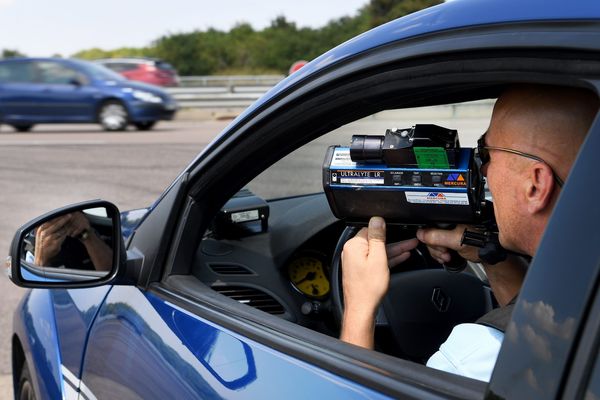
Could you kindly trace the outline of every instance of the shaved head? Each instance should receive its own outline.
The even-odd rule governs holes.
[[[533,256],[536,250],[561,189],[556,178],[565,181],[573,163],[597,112],[599,105],[598,98],[591,92],[583,89],[530,84],[511,87],[502,94],[496,103],[485,141],[487,146],[491,146],[490,159],[484,170],[494,202],[494,211],[498,225],[501,244],[508,249]],[[498,150],[492,147],[516,150],[541,158],[544,162]]]
[[[508,147],[536,155],[547,161],[556,171],[561,178],[565,179],[599,107],[598,98],[591,92],[584,89],[542,85],[522,85],[512,87],[503,93],[496,103],[489,130],[488,141],[494,140],[493,145]]]

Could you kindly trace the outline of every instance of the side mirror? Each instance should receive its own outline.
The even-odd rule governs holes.
[[[18,286],[37,288],[78,288],[96,286],[112,282],[117,276],[126,257],[121,232],[119,211],[115,205],[105,201],[97,200],[71,205],[45,214],[27,223],[16,232],[12,242],[7,264],[9,278]]]

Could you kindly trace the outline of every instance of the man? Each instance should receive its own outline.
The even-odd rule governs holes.
[[[519,85],[511,88],[501,95],[494,108],[489,128],[480,141],[482,168],[494,201],[494,211],[499,230],[499,240],[504,248],[522,254],[534,256],[561,189],[599,106],[597,96],[583,89],[538,85]],[[389,286],[389,268],[407,259],[410,251],[419,243],[414,239],[385,246],[385,222],[380,217],[372,217],[368,228],[364,228],[352,239],[347,242],[342,255],[344,300],[345,308],[342,325],[341,340],[371,349],[374,345],[374,319],[379,305]],[[496,329],[478,324],[461,324],[456,326],[446,341],[426,364],[431,367],[486,381],[490,378],[504,334]],[[512,256],[505,261],[494,265],[483,264],[493,293],[501,306],[505,306],[517,296],[527,268],[520,257]],[[442,263],[450,260],[448,249],[452,249],[468,260],[478,262],[477,248],[460,245],[464,225],[453,230],[423,229],[417,230],[417,239],[427,245],[433,258]]]

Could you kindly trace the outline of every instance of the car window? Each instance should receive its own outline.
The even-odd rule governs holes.
[[[323,163],[327,148],[331,145],[349,145],[352,135],[358,134],[379,135],[384,135],[386,129],[411,127],[416,124],[434,124],[449,128],[458,130],[461,147],[475,147],[477,140],[487,129],[494,101],[488,100],[482,101],[398,110],[387,110],[350,123],[316,139],[288,155],[267,169],[248,184],[248,188],[256,195],[265,199],[272,199],[309,194],[323,191],[321,176]],[[291,175],[294,179],[290,180]]]
[[[137,65],[133,63],[126,63],[113,62],[109,63],[104,63],[103,65],[112,70],[118,72],[122,72],[131,70],[135,70],[137,67]]]
[[[26,61],[21,62],[11,62],[0,64],[0,82],[7,83],[29,83],[34,82],[33,63]]]
[[[67,66],[57,62],[44,61],[42,62],[37,62],[36,66],[39,82],[49,84],[70,84],[74,81],[82,81],[82,75],[77,71]]]
[[[96,80],[115,81],[122,81],[126,79],[123,76],[102,65],[89,62],[79,61],[75,61],[79,67],[87,73],[91,78]]]
[[[175,68],[168,63],[160,61],[159,61],[155,63],[158,69],[164,70],[173,71],[174,69]]]

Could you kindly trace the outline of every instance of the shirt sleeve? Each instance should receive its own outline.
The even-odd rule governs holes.
[[[484,325],[468,323],[455,326],[449,337],[440,347],[439,351],[432,355],[428,361],[427,366],[433,368],[476,379],[489,382],[499,351],[504,335],[501,331]]]

